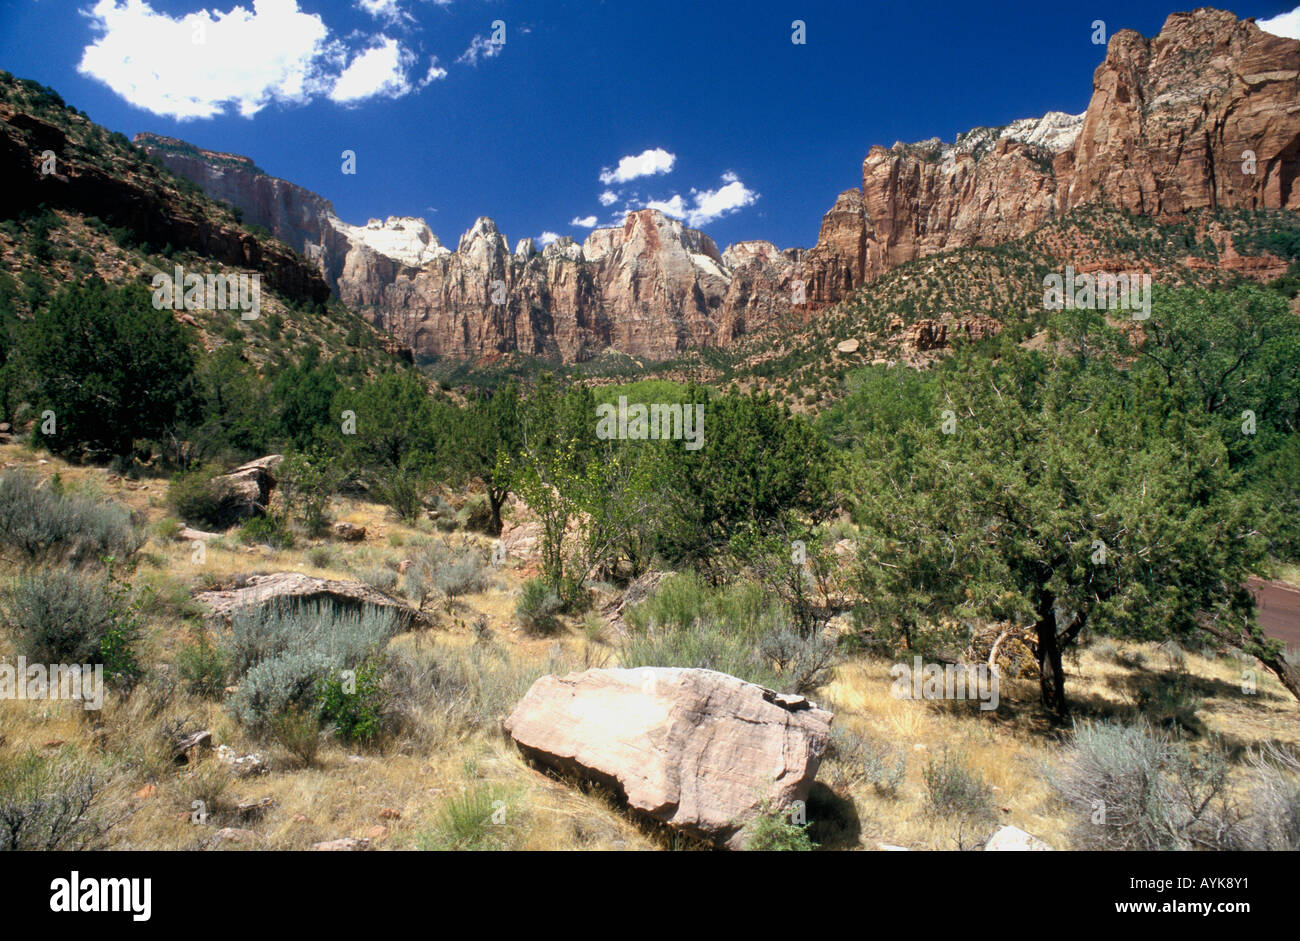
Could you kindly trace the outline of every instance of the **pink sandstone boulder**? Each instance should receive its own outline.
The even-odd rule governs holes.
[[[526,757],[557,771],[606,784],[620,792],[630,807],[682,831],[732,849],[743,849],[743,828],[766,804],[775,811],[806,798],[829,740],[832,715],[801,696],[778,693],[719,672],[702,669],[644,667],[632,669],[594,669],[562,676],[545,676],[536,681],[503,724]]]

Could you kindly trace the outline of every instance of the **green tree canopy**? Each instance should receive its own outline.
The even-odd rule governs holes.
[[[37,437],[53,451],[66,454],[82,448],[123,456],[131,455],[135,439],[159,439],[172,429],[192,398],[195,357],[185,330],[169,311],[154,309],[149,289],[139,284],[118,288],[94,281],[66,289],[32,319],[21,335],[21,357],[33,384],[33,402],[39,413],[53,411],[53,424],[37,420]]]

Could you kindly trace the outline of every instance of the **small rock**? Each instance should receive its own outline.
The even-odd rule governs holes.
[[[1013,826],[1003,826],[997,830],[985,844],[984,851],[1052,851],[1052,847],[1021,829]]]
[[[881,851],[910,851],[909,848],[885,843],[877,843],[877,849]]]
[[[228,746],[222,745],[217,748],[217,758],[223,764],[228,766],[236,775],[242,777],[266,773],[266,767],[263,758],[256,753],[240,756]]]
[[[135,798],[141,800],[147,799],[153,797],[156,793],[157,789],[155,785],[151,783],[146,785],[133,794]]]
[[[56,739],[52,739],[43,743],[43,747],[48,748],[58,748],[65,744],[64,740]]]
[[[242,820],[254,820],[262,818],[266,811],[275,806],[275,800],[269,796],[256,800],[237,803],[237,811]]]
[[[225,842],[239,843],[250,842],[257,838],[256,834],[251,830],[229,827],[220,829],[216,832],[215,837],[218,841]]]
[[[294,814],[292,820],[295,823],[306,823],[308,819],[306,815],[299,812]]]
[[[848,339],[837,343],[836,350],[841,353],[855,353],[859,348],[860,344],[857,339]]]
[[[370,840],[347,837],[321,842],[312,845],[311,850],[316,851],[361,851],[370,849]]]
[[[400,819],[401,815],[400,812],[395,809],[389,808],[385,808],[380,811],[379,815],[380,819],[390,820],[395,819]]]
[[[387,827],[380,825],[375,825],[366,830],[366,837],[369,841],[378,842],[382,840],[388,833]]]
[[[176,537],[181,541],[189,542],[196,541],[207,541],[220,538],[220,534],[198,530],[188,527],[182,527]]]

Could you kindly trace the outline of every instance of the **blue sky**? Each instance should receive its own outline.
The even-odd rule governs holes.
[[[349,223],[391,215],[422,216],[450,247],[479,215],[491,215],[511,241],[553,232],[583,240],[592,223],[608,225],[627,208],[660,205],[709,233],[721,247],[741,239],[766,238],[783,247],[814,244],[822,215],[840,191],[858,185],[861,161],[871,144],[939,137],[1055,110],[1084,111],[1105,47],[1092,44],[1093,21],[1154,35],[1170,11],[1192,5],[1138,0],[1081,4],[930,2],[633,2],[466,0],[0,0],[0,68],[48,84],[102,125],[130,136],[145,130],[180,137],[203,147],[249,155],[265,170],[321,193]],[[1238,16],[1275,17],[1292,8],[1292,2],[1231,8]],[[357,153],[355,176],[341,173],[344,149]],[[792,43],[794,20],[805,23],[805,44]],[[1278,31],[1298,32],[1300,11]]]

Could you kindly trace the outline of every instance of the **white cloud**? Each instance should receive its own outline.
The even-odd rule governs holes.
[[[434,81],[444,79],[448,73],[446,69],[441,67],[437,64],[437,56],[430,59],[430,65],[425,78],[418,83],[418,87],[422,88]]]
[[[380,36],[381,44],[357,54],[338,78],[329,94],[330,99],[340,103],[350,103],[380,95],[395,98],[409,93],[412,89],[407,73],[415,59],[414,54],[402,49],[397,40]]]
[[[657,209],[666,215],[684,220],[688,226],[698,228],[752,204],[758,199],[759,195],[745,186],[734,173],[728,172],[722,175],[723,185],[716,189],[703,191],[691,190],[691,205],[679,193],[666,200],[649,200],[644,203],[644,208]]]
[[[87,13],[98,38],[84,49],[78,72],[103,82],[131,104],[154,113],[180,119],[214,117],[231,106],[248,118],[273,102],[303,103],[332,84],[325,70],[342,56],[342,47],[329,40],[329,31],[319,16],[299,11],[296,0],[253,0],[252,11],[237,5],[228,13],[207,10],[176,18],[154,11],[145,0],[99,0]]]
[[[667,215],[677,218],[685,218],[688,212],[685,202],[680,194],[675,194],[668,200],[649,200],[644,203],[644,208],[655,209]]]
[[[504,43],[493,43],[489,37],[481,35],[475,35],[468,48],[455,60],[457,64],[467,64],[473,66],[477,66],[479,60],[492,58],[500,54],[504,47]]]
[[[603,184],[622,183],[641,177],[670,172],[676,160],[675,155],[661,148],[644,150],[641,154],[622,157],[614,170],[606,168],[600,174],[599,179]]]
[[[1295,39],[1300,39],[1300,6],[1288,12],[1280,14],[1272,18],[1256,21],[1256,25],[1261,29],[1278,36]]]
[[[757,200],[758,194],[748,189],[732,172],[723,175],[724,185],[716,190],[693,192],[695,206],[687,216],[687,223],[692,226],[701,226],[752,204]]]
[[[591,228],[595,227],[598,221],[596,215],[589,215],[585,217],[576,217],[570,221],[570,225],[576,227]]]
[[[560,234],[550,231],[545,231],[535,239],[535,243],[538,248],[542,248],[555,241],[560,238]]]
[[[356,6],[376,19],[392,24],[402,20],[413,21],[412,17],[407,13],[401,10],[399,0],[357,0]]]
[[[618,201],[618,195],[612,191],[606,190],[599,195],[598,200],[602,206],[609,206]]]

